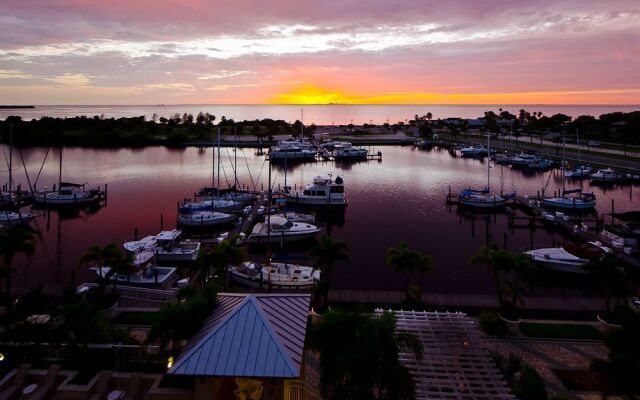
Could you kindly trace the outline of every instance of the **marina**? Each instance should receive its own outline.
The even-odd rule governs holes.
[[[340,211],[315,210],[316,220],[328,234],[348,243],[352,260],[351,265],[338,266],[331,277],[335,289],[386,290],[402,287],[400,276],[385,268],[383,249],[397,244],[393,238],[406,238],[425,253],[434,256],[436,267],[425,282],[426,289],[446,293],[468,292],[481,294],[491,292],[491,280],[481,269],[468,265],[468,257],[482,244],[492,241],[515,251],[527,246],[576,241],[608,240],[597,232],[604,225],[602,216],[611,212],[611,198],[615,201],[615,212],[634,211],[636,186],[630,184],[607,186],[591,186],[588,180],[577,181],[585,192],[594,192],[599,200],[591,215],[572,217],[566,221],[538,204],[550,192],[560,192],[562,187],[561,173],[558,169],[529,175],[508,165],[491,165],[492,192],[504,196],[516,191],[517,195],[509,200],[505,210],[486,217],[457,208],[453,195],[447,206],[443,200],[451,186],[461,190],[469,185],[486,186],[486,159],[452,157],[449,151],[435,146],[430,150],[420,150],[405,146],[386,146],[383,162],[354,162],[346,164],[323,161],[292,163],[286,167],[289,193],[302,191],[314,177],[330,173],[343,179],[349,206]],[[172,228],[170,221],[179,218],[175,202],[211,180],[211,153],[193,148],[181,150],[150,148],[143,150],[149,162],[141,165],[135,173],[123,174],[118,166],[132,162],[137,153],[126,149],[105,151],[72,149],[66,150],[65,171],[87,171],[88,177],[69,176],[74,180],[109,181],[109,206],[97,209],[87,208],[72,212],[49,210],[36,214],[32,224],[41,229],[45,241],[55,246],[39,247],[31,258],[16,260],[25,267],[16,269],[15,286],[28,288],[41,282],[47,290],[57,291],[69,282],[74,265],[84,250],[94,244],[119,243],[136,228],[141,232]],[[245,211],[237,207],[234,216],[239,222],[232,226],[207,227],[207,231],[188,233],[205,246],[210,246],[223,231],[230,235],[242,233],[247,237],[267,207],[267,175],[268,163],[258,149],[252,149],[240,160],[250,168],[237,168],[238,187],[255,188],[257,200]],[[284,192],[284,166],[273,164],[272,181],[275,205],[281,216],[285,210],[300,213],[305,208],[277,200]],[[82,167],[87,154],[103,163],[104,172],[92,173],[90,168]],[[277,252],[285,254],[304,254],[308,248],[291,243]],[[364,268],[374,270],[376,277],[364,280],[357,278]],[[39,150],[24,151],[29,160],[43,159]],[[54,168],[45,168],[41,180],[46,181],[54,177]],[[92,280],[92,275],[76,270],[77,279]],[[452,242],[464,250],[453,253],[445,250]],[[634,256],[624,253],[624,248],[616,248],[623,258],[636,262]],[[372,236],[367,232],[385,229],[385,235]],[[184,173],[175,170],[172,165],[183,165]],[[261,261],[264,256],[257,252],[252,256]],[[412,165],[411,171],[401,173],[407,165]],[[145,202],[148,197],[156,199],[153,203]],[[109,221],[109,229],[99,228]],[[583,233],[582,223],[590,227]]]

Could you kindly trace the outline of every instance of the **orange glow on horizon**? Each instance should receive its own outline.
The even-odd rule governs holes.
[[[582,104],[586,105],[605,104],[634,105],[640,103],[640,88],[624,89],[603,89],[568,91],[551,91],[500,93],[458,93],[454,94],[411,92],[385,93],[372,95],[361,95],[349,94],[337,89],[330,89],[308,84],[301,84],[286,92],[273,95],[266,103],[271,104]]]

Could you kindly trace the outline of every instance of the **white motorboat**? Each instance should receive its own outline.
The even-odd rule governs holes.
[[[305,140],[282,140],[284,141],[279,141],[277,145],[271,147],[269,153],[269,159],[273,161],[282,160],[294,160],[292,159],[301,160],[308,160],[315,159],[317,152],[311,143]]]
[[[156,256],[158,261],[195,261],[199,252],[201,246],[200,242],[188,240],[179,240],[182,231],[176,229],[168,231],[162,231],[158,234],[154,236],[147,236],[137,241],[124,242],[124,248],[131,252],[138,253],[142,251],[148,251],[153,252]]]
[[[567,251],[563,247],[557,248],[543,248],[535,250],[526,251],[525,254],[529,256],[534,263],[544,267],[563,272],[582,274],[588,273],[584,268],[589,262],[589,260],[584,258],[578,257]]]
[[[53,191],[38,191],[33,194],[33,202],[44,205],[78,205],[92,203],[95,199],[94,192],[90,191],[84,190],[84,185],[66,183],[62,183],[59,188],[59,190]]]
[[[587,166],[579,166],[565,172],[565,176],[566,178],[575,179],[587,178],[588,177],[593,173],[593,169],[591,167]]]
[[[344,181],[340,176],[333,180],[331,174],[327,175],[314,177],[313,183],[307,185],[305,189],[301,191],[292,191],[283,193],[284,198],[289,202],[293,203],[309,205],[347,206],[347,200],[345,196]]]
[[[462,156],[480,156],[487,155],[488,153],[487,149],[486,149],[482,146],[472,146],[468,147],[464,147],[460,149]]]
[[[274,217],[279,217],[284,218],[291,222],[310,223],[314,223],[316,219],[315,215],[311,214],[296,212],[279,212],[271,216]]]
[[[228,200],[223,200],[215,199],[213,200],[191,201],[184,202],[180,208],[180,212],[185,213],[192,213],[198,211],[216,211],[220,212],[231,211],[235,211],[241,209],[242,203],[234,201]]]
[[[614,182],[618,180],[618,173],[610,168],[605,169],[601,169],[594,173],[590,175],[591,182],[608,182],[606,183]]]
[[[260,222],[255,225],[250,234],[245,241],[251,243],[282,243],[303,240],[312,238],[322,231],[322,228],[306,223],[291,222],[286,219],[281,217],[271,216],[264,222]]]
[[[520,167],[524,167],[538,160],[538,157],[534,155],[525,153],[520,153],[520,154],[510,157],[510,162],[513,166]]]
[[[349,143],[345,144],[335,145],[333,152],[334,157],[336,160],[345,159],[366,159],[368,154],[368,150],[361,148],[355,148]]]
[[[10,225],[19,224],[24,224],[29,223],[33,219],[33,215],[29,213],[25,213],[5,211],[0,211],[0,224]]]
[[[586,210],[595,208],[596,204],[596,198],[594,193],[588,192],[584,192],[580,189],[576,189],[574,190],[564,191],[562,197],[558,197],[543,199],[542,202],[543,206],[560,209],[575,210]],[[573,196],[566,196],[569,194],[577,194]]]
[[[272,263],[265,265],[252,262],[245,262],[238,266],[230,266],[228,270],[231,275],[231,279],[240,284],[255,288],[264,287],[269,287],[277,289],[311,289],[320,278],[320,271],[308,266],[303,266],[294,264],[280,263]]]
[[[183,214],[178,216],[178,223],[182,225],[196,227],[212,226],[230,223],[236,221],[236,216],[219,212],[211,211],[197,211],[190,214]]]
[[[590,242],[583,246],[565,245],[561,247],[543,248],[526,251],[523,253],[530,257],[534,263],[540,266],[561,272],[577,274],[585,274],[589,273],[584,267],[593,259],[601,257],[606,254],[613,251],[599,242]]]
[[[351,145],[351,143],[347,142],[338,141],[330,140],[326,140],[321,143],[321,147],[328,151],[333,151],[336,145]]]

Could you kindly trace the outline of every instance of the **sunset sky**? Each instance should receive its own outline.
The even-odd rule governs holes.
[[[518,1],[495,0],[441,1],[417,0],[326,1],[278,0],[235,1],[231,0],[3,0],[0,9],[0,104],[53,104],[320,103],[373,103],[610,104],[640,104],[640,0],[540,0]]]

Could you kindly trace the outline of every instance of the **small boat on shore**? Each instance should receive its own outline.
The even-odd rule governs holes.
[[[297,241],[308,239],[315,237],[318,233],[322,231],[322,228],[306,223],[292,222],[282,217],[273,216],[267,217],[267,221],[257,223],[250,234],[244,241],[250,243],[281,243]]]
[[[340,176],[333,180],[331,174],[327,175],[314,177],[313,183],[306,186],[304,190],[300,191],[291,191],[282,193],[287,202],[305,205],[332,206],[347,206],[347,201],[345,195],[344,181]]]
[[[158,261],[192,261],[196,260],[198,254],[201,246],[200,242],[188,240],[180,240],[182,231],[175,229],[168,231],[162,231],[158,234],[154,236],[148,236],[136,241],[129,241],[124,243],[124,248],[130,252],[137,253],[144,251],[149,251],[155,254]]]
[[[212,211],[197,211],[190,214],[183,214],[178,216],[177,222],[181,225],[193,227],[200,227],[220,225],[234,222],[236,219],[235,215]]]
[[[272,262],[267,265],[251,262],[245,262],[238,266],[230,266],[228,270],[232,280],[240,284],[254,288],[269,286],[274,289],[285,289],[289,290],[302,289],[311,289],[320,278],[320,271],[308,266],[303,266],[295,264],[279,263]]]
[[[576,274],[586,274],[590,273],[584,267],[592,260],[600,257],[613,251],[599,242],[590,242],[583,246],[569,245],[565,245],[561,247],[543,248],[526,251],[523,253],[530,257],[533,262],[542,267],[561,272]]]

